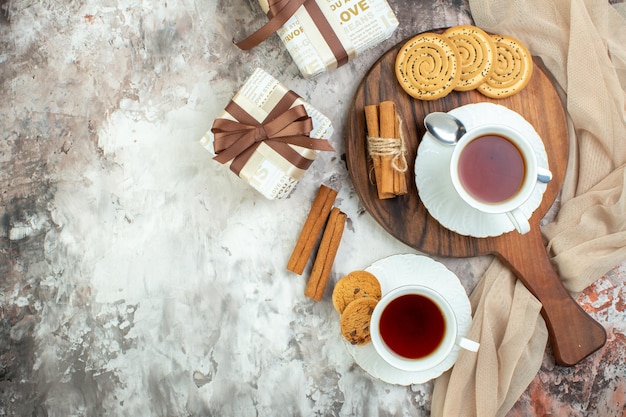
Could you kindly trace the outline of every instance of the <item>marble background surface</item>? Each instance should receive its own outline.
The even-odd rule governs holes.
[[[252,415],[429,416],[432,384],[399,387],[375,380],[356,366],[344,349],[329,294],[319,304],[303,296],[305,278],[286,272],[285,265],[318,186],[323,182],[340,190],[336,203],[349,217],[330,283],[387,255],[416,252],[386,234],[361,207],[345,168],[343,138],[345,115],[358,82],[376,59],[395,43],[419,31],[471,22],[470,6],[463,0],[390,0],[401,24],[392,38],[345,66],[311,80],[304,80],[276,36],[249,52],[238,51],[230,42],[266,21],[255,0],[88,0],[58,1],[0,0],[0,416],[247,416]],[[290,198],[281,202],[268,201],[210,158],[197,142],[237,89],[257,66],[267,70],[333,120],[335,154],[325,153],[318,158]],[[580,303],[608,329],[608,346],[573,368],[558,367],[547,350],[541,371],[509,415],[514,416],[623,416],[626,390],[626,263],[616,266],[578,298]],[[439,259],[461,277],[469,293],[490,259]]]

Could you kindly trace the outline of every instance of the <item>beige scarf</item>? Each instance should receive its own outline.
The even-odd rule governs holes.
[[[574,293],[581,291],[626,258],[626,20],[605,0],[470,0],[471,12],[477,26],[494,33],[503,33],[515,36],[525,43],[534,55],[541,57],[561,88],[566,94],[566,107],[574,125],[575,136],[562,193],[562,205],[555,221],[541,228],[551,254],[566,287]],[[491,265],[471,295],[474,318],[469,337],[481,341],[479,354],[462,352],[455,366],[435,382],[431,415],[450,417],[482,417],[505,416],[535,376],[541,365],[548,337],[545,324],[540,314],[541,305],[529,292],[497,259]]]

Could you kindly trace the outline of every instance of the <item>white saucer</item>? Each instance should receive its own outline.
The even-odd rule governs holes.
[[[452,183],[449,172],[449,164],[454,146],[444,145],[427,132],[419,145],[415,165],[415,178],[419,196],[429,213],[445,227],[459,234],[476,237],[497,236],[515,229],[505,214],[486,214],[470,206],[457,194]],[[475,103],[453,109],[449,113],[461,120],[468,130],[477,126],[495,122],[513,127],[529,139],[536,153],[539,167],[549,168],[547,154],[542,140],[531,124],[519,114],[503,106],[490,103]],[[548,184],[538,182],[531,197],[520,207],[528,219],[540,204]]]
[[[377,277],[380,282],[383,296],[390,291],[403,285],[416,284],[427,286],[443,294],[454,310],[457,319],[459,336],[466,336],[471,324],[471,306],[466,293],[457,276],[442,264],[426,256],[407,254],[387,257],[376,262],[366,269]],[[379,356],[372,343],[361,346],[352,345],[343,338],[347,349],[358,365],[372,376],[388,383],[400,385],[407,385],[423,383],[439,376],[453,365],[458,357],[459,349],[456,345],[446,359],[435,367],[427,371],[419,372],[409,372],[398,369],[390,365]]]

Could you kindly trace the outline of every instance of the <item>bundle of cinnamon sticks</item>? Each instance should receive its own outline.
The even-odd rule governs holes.
[[[372,161],[379,199],[386,199],[407,193],[406,173],[407,167],[405,155],[406,151],[399,118],[396,112],[395,102],[390,101],[384,101],[377,105],[368,105],[364,107],[367,129],[368,151]]]
[[[314,249],[320,235],[323,232],[311,273],[304,291],[305,295],[317,301],[322,299],[341,240],[347,215],[333,205],[338,191],[321,184],[287,265],[287,269],[301,276]]]

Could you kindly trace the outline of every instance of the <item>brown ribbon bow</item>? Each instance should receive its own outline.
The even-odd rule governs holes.
[[[340,66],[348,62],[349,56],[342,43],[335,33],[330,24],[317,4],[315,0],[270,0],[269,3],[270,8],[268,13],[269,21],[248,37],[236,43],[236,46],[243,50],[248,50],[256,46],[273,34],[291,18],[301,6],[304,6],[311,17],[330,48],[337,61],[337,66]]]
[[[256,148],[263,142],[272,148],[292,164],[301,169],[307,169],[313,161],[305,158],[288,145],[295,145],[314,150],[335,151],[327,140],[312,138],[308,136],[313,127],[312,121],[302,104],[289,109],[272,118],[274,111],[261,123],[257,121],[232,100],[225,110],[238,121],[226,119],[216,119],[211,130],[214,135],[215,160],[223,164],[232,160],[231,169],[238,175]]]

